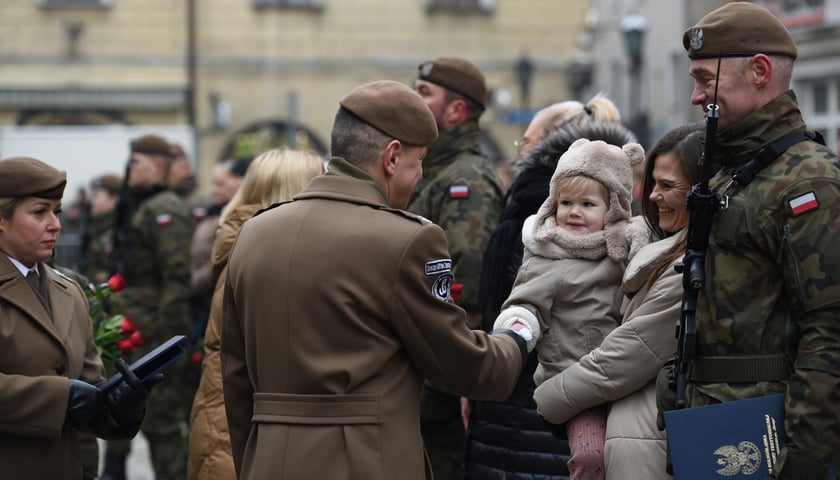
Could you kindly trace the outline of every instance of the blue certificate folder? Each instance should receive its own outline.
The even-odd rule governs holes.
[[[719,479],[734,480],[767,478],[774,464],[780,448],[788,440],[784,431],[784,393],[699,407],[675,410],[665,412],[666,431],[675,480],[704,480]],[[827,479],[835,479],[832,467]]]

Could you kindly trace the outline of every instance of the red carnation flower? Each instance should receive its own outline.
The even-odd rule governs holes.
[[[138,347],[142,346],[144,345],[144,341],[142,335],[139,331],[136,331],[132,332],[129,338],[133,346]]]
[[[112,292],[118,292],[122,290],[126,287],[126,283],[124,279],[120,273],[116,273],[108,280],[107,284]]]
[[[124,335],[130,335],[136,332],[136,328],[130,318],[126,316],[124,316],[120,324],[120,332]]]
[[[130,338],[126,339],[120,340],[115,343],[120,352],[129,353],[133,351],[134,347],[133,341]]]
[[[451,286],[450,290],[450,294],[453,300],[457,301],[458,300],[462,297],[464,284],[460,283],[453,283]]]

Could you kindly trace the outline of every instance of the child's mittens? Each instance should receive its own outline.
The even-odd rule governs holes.
[[[508,329],[513,331],[525,340],[528,352],[531,352],[534,348],[540,335],[539,323],[535,316],[529,311],[521,307],[510,307],[501,312],[494,323],[494,329]]]

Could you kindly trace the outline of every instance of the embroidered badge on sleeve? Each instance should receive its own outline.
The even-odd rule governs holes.
[[[451,185],[449,191],[449,197],[454,199],[459,198],[469,198],[469,185]]]
[[[798,216],[811,211],[815,210],[819,207],[819,203],[814,192],[812,191],[792,199],[788,202],[793,216]]]
[[[453,275],[449,273],[445,273],[438,276],[433,285],[432,290],[433,296],[442,301],[449,301],[450,297],[450,290],[453,278]]]

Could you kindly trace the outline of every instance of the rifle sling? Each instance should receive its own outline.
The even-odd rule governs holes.
[[[780,354],[761,354],[759,355],[708,356],[696,356],[691,369],[690,378],[691,382],[716,383],[750,383],[768,381],[783,381],[788,379],[793,372],[791,363],[786,355]]]
[[[800,131],[802,132],[795,132],[779,139],[772,143],[767,145],[758,152],[754,158],[742,164],[738,167],[733,175],[733,181],[743,187],[751,182],[754,178],[756,174],[786,151],[788,148],[797,143],[810,140],[825,145],[822,135],[818,132]]]

